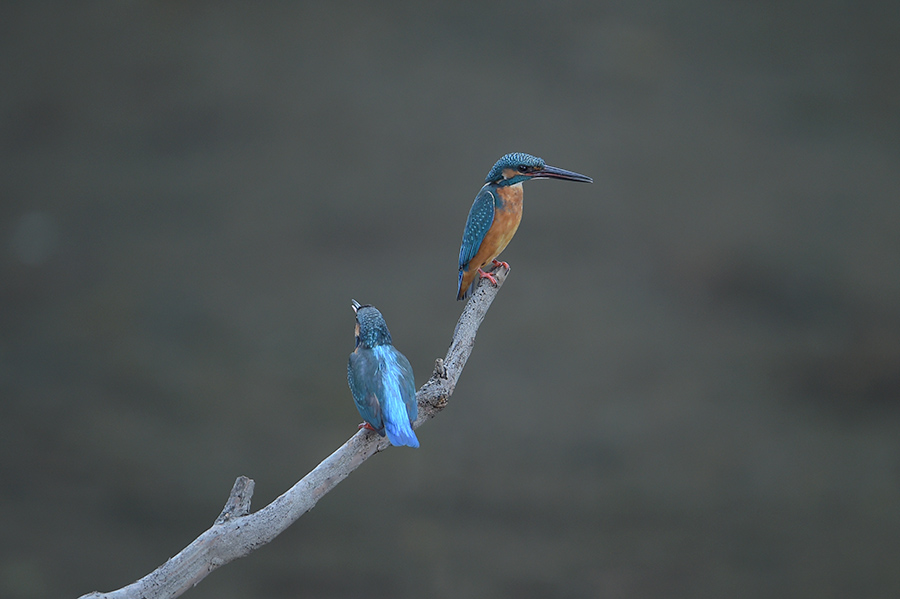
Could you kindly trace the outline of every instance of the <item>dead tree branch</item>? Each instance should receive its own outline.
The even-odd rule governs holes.
[[[211,527],[180,552],[148,575],[120,589],[105,593],[94,592],[84,595],[79,599],[170,599],[179,596],[207,576],[210,572],[267,544],[309,510],[327,493],[367,459],[390,446],[388,441],[366,430],[360,430],[314,469],[270,504],[256,512],[250,514],[250,503],[255,482],[243,475],[237,479],[222,512]],[[446,357],[437,359],[432,377],[418,390],[419,417],[413,425],[416,429],[444,408],[473,349],[477,331],[507,274],[501,267],[495,274],[499,285],[482,284],[466,305],[457,324]]]

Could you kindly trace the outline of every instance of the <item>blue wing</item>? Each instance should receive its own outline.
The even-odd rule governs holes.
[[[461,272],[476,255],[494,219],[495,197],[489,186],[485,186],[476,197],[470,210],[464,232],[459,255],[459,267]]]
[[[408,419],[413,422],[418,418],[418,410],[414,377],[411,365],[406,357],[400,352],[395,350],[398,369],[400,373],[399,379],[401,396],[407,412]]]
[[[419,447],[419,443],[410,424],[415,421],[418,414],[412,368],[405,356],[390,345],[382,345],[371,350],[379,361],[379,374],[381,378],[383,395],[379,396],[381,400],[382,414],[386,434],[393,445],[402,446]]]
[[[371,350],[360,348],[350,354],[348,365],[348,382],[357,408],[364,421],[371,425],[380,435],[384,436],[384,424],[379,397],[383,395],[382,390],[382,381],[379,372],[379,361]]]

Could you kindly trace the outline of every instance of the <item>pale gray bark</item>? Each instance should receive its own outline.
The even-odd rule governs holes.
[[[106,593],[94,592],[84,595],[79,599],[167,599],[177,597],[199,582],[215,569],[247,554],[269,542],[315,505],[317,501],[370,457],[390,446],[387,440],[367,430],[360,430],[314,469],[270,504],[256,512],[249,513],[254,484],[251,479],[241,476],[236,481],[224,509],[213,525],[179,553],[146,576],[123,588]],[[432,376],[418,391],[419,416],[413,427],[417,428],[444,408],[471,353],[478,328],[508,273],[500,267],[495,273],[498,285],[482,284],[466,304],[458,322],[445,359],[438,358]]]

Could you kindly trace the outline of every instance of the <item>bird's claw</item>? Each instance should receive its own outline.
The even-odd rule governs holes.
[[[478,271],[479,277],[482,279],[488,279],[494,286],[498,286],[498,282],[495,276],[491,273],[486,272],[479,268]]]
[[[375,428],[367,422],[362,423],[358,425],[358,430],[366,429],[368,430],[377,432]]]
[[[492,263],[495,267],[501,267],[501,266],[507,271],[511,270],[510,269],[510,264],[504,261],[499,261],[493,258]]]

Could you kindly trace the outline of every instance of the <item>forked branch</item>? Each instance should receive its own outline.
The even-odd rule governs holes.
[[[366,430],[360,430],[314,469],[270,504],[256,512],[250,514],[250,502],[255,482],[245,476],[238,477],[222,512],[211,527],[180,552],[148,575],[120,589],[105,593],[95,592],[84,595],[79,599],[169,599],[177,597],[199,582],[214,570],[268,543],[312,508],[327,493],[367,459],[390,446],[387,440]],[[472,351],[477,331],[508,272],[501,268],[496,271],[497,287],[483,282],[466,305],[456,326],[446,357],[437,359],[432,377],[416,392],[420,415],[412,427],[417,428],[444,408]]]

